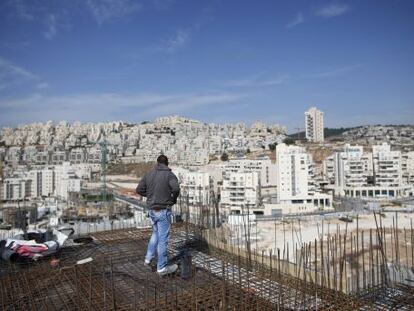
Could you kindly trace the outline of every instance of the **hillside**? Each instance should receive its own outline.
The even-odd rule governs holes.
[[[350,130],[359,128],[361,127],[356,127],[346,128],[340,127],[342,128],[324,128],[324,137],[327,138],[341,135],[345,132]],[[300,138],[302,139],[305,138],[305,131],[300,131],[302,132],[298,132],[288,135],[289,137],[297,139]]]
[[[131,175],[135,176],[139,178],[141,177],[154,166],[155,163],[149,162],[151,163],[135,163],[125,164],[121,163],[111,164],[109,165],[107,174],[110,175]]]

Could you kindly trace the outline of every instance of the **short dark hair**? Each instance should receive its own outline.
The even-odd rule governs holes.
[[[157,161],[157,163],[164,164],[168,166],[169,162],[168,164],[168,160],[167,156],[163,155],[159,155],[161,156],[158,156]]]

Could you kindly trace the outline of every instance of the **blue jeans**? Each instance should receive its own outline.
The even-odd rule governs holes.
[[[153,230],[152,235],[148,244],[147,252],[145,258],[147,262],[151,261],[155,256],[156,253],[158,253],[158,257],[157,270],[160,270],[167,266],[168,260],[168,242],[170,233],[171,219],[171,211],[168,209],[162,209],[164,210],[156,211],[152,210],[148,213],[151,219]]]

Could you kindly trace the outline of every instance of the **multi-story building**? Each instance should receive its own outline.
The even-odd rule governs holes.
[[[305,213],[314,211],[318,209],[322,209],[331,208],[332,200],[332,196],[328,194],[317,192],[314,184],[313,175],[313,164],[311,155],[307,153],[303,147],[293,146],[289,146],[285,144],[279,144],[276,148],[277,203],[265,204],[266,209],[266,213],[273,214]]]
[[[385,187],[399,187],[402,183],[401,151],[391,151],[391,147],[386,143],[382,144],[373,146],[372,150],[373,164],[374,178],[374,182],[376,186]]]
[[[70,192],[80,192],[81,188],[81,180],[75,173],[75,169],[71,166],[69,162],[65,162],[62,166],[56,166],[55,171],[56,178],[55,195],[62,199],[67,200]]]
[[[70,150],[68,160],[73,164],[80,164],[86,162],[87,158],[85,149],[80,147],[78,147]]]
[[[5,158],[6,152],[6,148],[2,147],[0,147],[0,162],[3,162]]]
[[[227,162],[224,169],[224,173],[239,172],[257,172],[259,175],[261,188],[262,187],[276,186],[276,165],[272,163],[270,159],[266,158],[267,159],[248,160],[250,159],[233,159]]]
[[[374,199],[403,197],[412,194],[412,186],[407,185],[403,176],[403,163],[400,151],[391,151],[390,145],[385,143],[372,147],[372,152],[364,154],[362,146],[357,146],[345,145],[343,152],[337,152],[333,155],[334,161],[334,173],[335,183],[333,188],[336,195],[366,199]]]
[[[67,162],[67,154],[65,150],[55,150],[51,152],[50,157],[50,164],[55,165],[62,165],[66,160]]]
[[[302,197],[308,194],[309,156],[302,147],[290,146],[283,144],[279,144],[276,148],[277,182],[277,198],[279,202],[289,201],[297,199],[298,197]]]
[[[401,163],[402,174],[403,182],[410,185],[414,186],[414,151],[409,151],[411,152],[404,153],[402,154]]]
[[[368,177],[370,173],[370,169],[372,166],[369,156],[364,155],[362,146],[353,146],[346,144],[343,152],[339,152],[335,153],[333,157],[334,161],[334,173],[335,185],[338,187],[357,187],[366,186],[368,182]]]
[[[22,148],[18,146],[11,146],[13,147],[9,147],[5,155],[5,160],[4,158],[5,163],[9,164],[10,165],[17,165],[21,162],[22,158]]]
[[[221,205],[222,211],[226,214],[245,214],[249,213],[262,214],[264,213],[263,208],[259,203],[260,197],[260,180],[258,172],[230,172],[224,177],[221,192]]]
[[[27,172],[27,177],[31,182],[31,192],[30,197],[35,198],[44,197],[48,197],[54,195],[55,189],[55,181],[56,183],[55,174],[53,168],[46,168],[42,169],[38,169]]]
[[[30,196],[31,183],[30,180],[29,180],[22,178],[15,176],[17,177],[9,177],[4,179],[3,184],[3,200],[6,201],[23,200],[29,196]]]
[[[4,199],[4,191],[3,182],[3,178],[1,174],[0,175],[0,201],[1,203]]]
[[[324,140],[324,125],[323,112],[314,107],[313,107],[306,111],[305,114],[305,126],[306,138],[308,141],[315,142],[323,142]]]
[[[49,161],[50,156],[48,150],[44,149],[39,149],[36,154],[35,161],[36,164],[39,165],[46,165],[50,162]]]
[[[206,172],[200,172],[198,171],[194,172],[181,169],[182,170],[177,170],[177,176],[180,182],[181,194],[184,200],[188,200],[188,204],[193,205],[207,205],[211,202],[214,185],[212,176]]]
[[[53,167],[46,167],[38,169],[34,169],[29,171],[17,171],[11,176],[5,178],[3,184],[3,200],[18,200],[42,198],[54,196],[57,196],[62,199],[67,199],[69,192],[79,192],[81,188],[81,179],[75,174],[75,168],[71,167],[70,163],[66,162],[62,165]]]
[[[22,160],[23,164],[32,164],[36,163],[36,157],[38,152],[38,148],[36,146],[30,145],[29,146],[25,146],[22,157]]]

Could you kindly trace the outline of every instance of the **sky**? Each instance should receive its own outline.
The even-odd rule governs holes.
[[[287,126],[291,133],[304,127],[304,111],[313,106],[323,110],[327,127],[343,127],[370,124],[414,124],[414,0],[309,1],[241,0],[1,0],[0,5],[0,127],[45,121],[94,122],[119,121],[140,122],[168,115],[180,115],[212,123],[241,122],[249,124],[258,121]]]

